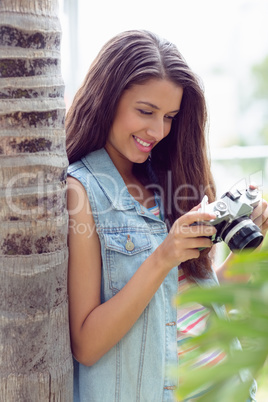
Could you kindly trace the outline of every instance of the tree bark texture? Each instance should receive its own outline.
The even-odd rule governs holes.
[[[67,293],[67,237],[68,217],[66,209],[66,171],[68,163],[65,148],[64,120],[65,116],[64,91],[60,67],[60,25],[57,16],[57,0],[0,0],[0,402],[13,402],[72,401],[72,362],[69,337]]]

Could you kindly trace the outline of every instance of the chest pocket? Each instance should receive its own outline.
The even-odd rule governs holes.
[[[104,262],[108,277],[109,283],[109,287],[115,291],[120,290],[130,279],[140,266],[151,253],[151,242],[149,234],[142,232],[124,232],[120,231],[115,233],[105,233],[104,235],[105,251]]]

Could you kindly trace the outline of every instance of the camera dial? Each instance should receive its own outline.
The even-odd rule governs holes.
[[[246,196],[250,199],[255,199],[257,197],[258,193],[258,189],[254,188],[255,189],[248,188],[246,191]]]
[[[221,213],[222,213],[226,212],[228,208],[226,203],[225,202],[220,200],[221,201],[217,201],[215,207],[215,209]]]

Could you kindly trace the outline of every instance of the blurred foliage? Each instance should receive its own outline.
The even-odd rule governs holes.
[[[258,384],[257,401],[260,402],[264,402],[268,401],[268,381],[267,383],[268,375],[268,360],[267,360],[264,367],[263,368],[258,376]]]
[[[196,348],[188,356],[179,367],[179,385],[177,393],[178,401],[188,400],[190,396],[204,387],[210,390],[197,400],[203,402],[245,402],[249,395],[249,389],[252,383],[252,377],[258,379],[263,370],[268,369],[264,365],[268,355],[268,251],[265,247],[262,251],[250,253],[245,251],[235,257],[230,265],[226,274],[230,276],[242,274],[251,274],[251,280],[246,283],[227,283],[220,286],[207,289],[196,287],[178,296],[177,304],[182,304],[196,302],[205,306],[218,305],[225,305],[227,313],[220,317],[215,314],[211,314],[211,320],[208,330],[202,335],[187,341],[189,347]],[[198,355],[215,349],[220,349],[225,351],[227,358],[218,365],[211,367],[193,367],[192,362]],[[239,348],[238,338],[243,348]]]
[[[267,55],[260,64],[252,66],[252,71],[253,75],[255,78],[255,94],[256,98],[266,100],[264,101],[268,102],[268,55]]]
[[[268,54],[262,61],[262,62],[252,67],[252,72],[253,78],[255,82],[253,95],[254,97],[254,101],[257,100],[261,101],[264,105],[266,111],[264,115],[263,125],[260,131],[260,135],[266,145],[268,142]]]

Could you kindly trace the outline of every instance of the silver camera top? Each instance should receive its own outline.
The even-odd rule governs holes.
[[[250,216],[255,206],[257,206],[261,198],[259,191],[256,189],[247,188],[247,189],[243,191],[237,189],[226,193],[218,200],[209,204],[206,204],[207,197],[205,196],[202,201],[202,205],[199,211],[211,213],[216,215],[216,218],[209,222],[214,226],[222,221],[231,221],[242,216]]]

